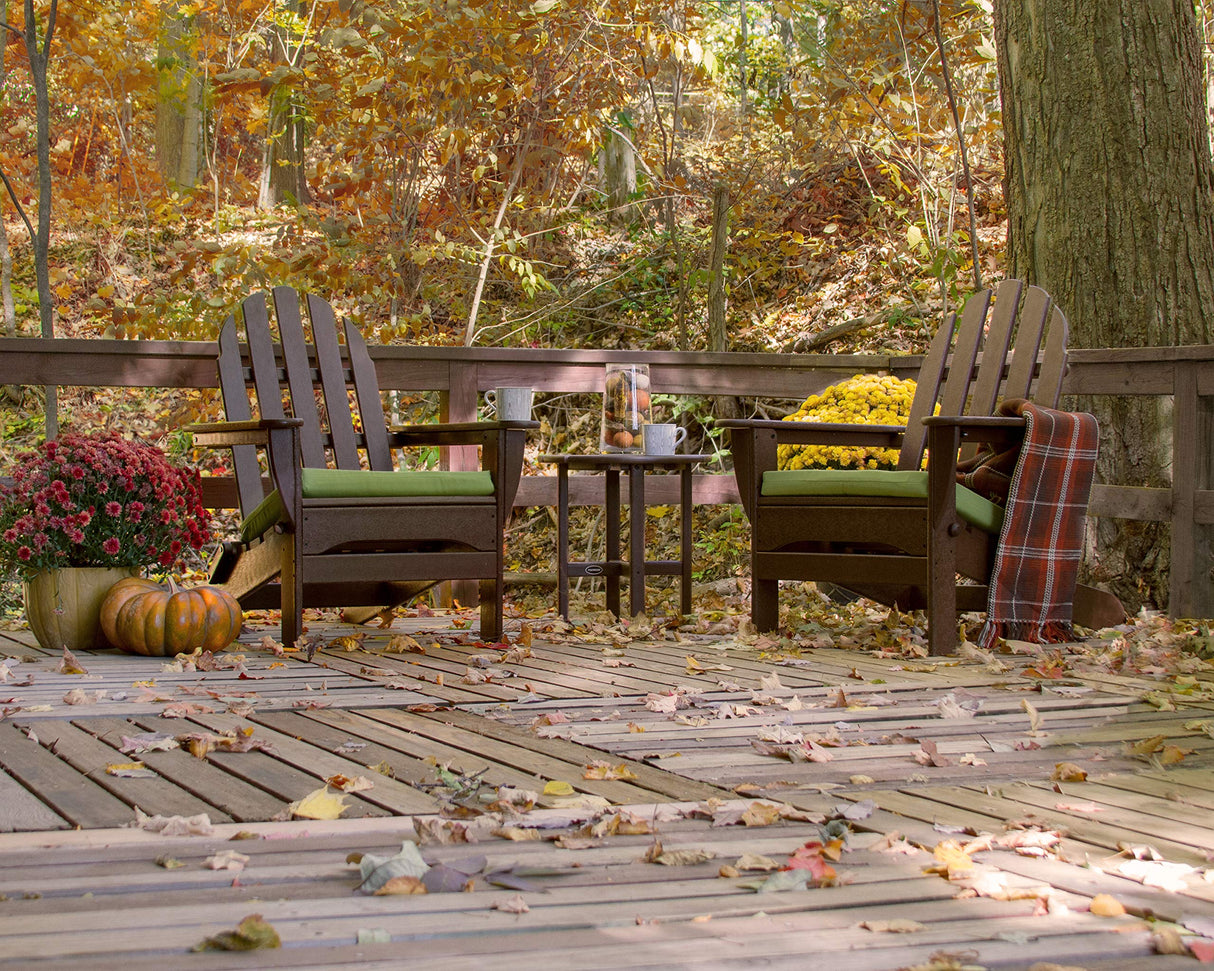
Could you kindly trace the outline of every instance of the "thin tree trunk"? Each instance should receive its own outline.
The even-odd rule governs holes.
[[[52,0],[47,11],[47,22],[41,46],[38,35],[38,22],[32,0],[24,0],[25,38],[36,102],[36,150],[38,166],[38,220],[33,242],[41,331],[43,338],[54,338],[54,298],[49,279],[49,245],[52,199],[52,184],[50,158],[48,68],[50,49],[54,34],[57,11],[57,0]],[[49,385],[45,387],[45,431],[47,438],[56,437],[58,428],[57,386]]]
[[[1209,342],[1214,331],[1214,166],[1211,161],[1200,38],[1191,0],[999,0],[994,10],[1002,98],[1011,273],[1048,289],[1072,322],[1072,347],[1173,345]],[[1171,477],[1169,400],[1102,398],[1080,404],[1101,419],[1102,439],[1098,474],[1105,482],[1168,487]],[[1166,526],[1100,518],[1093,576],[1106,581],[1129,606],[1168,604],[1169,535]]]

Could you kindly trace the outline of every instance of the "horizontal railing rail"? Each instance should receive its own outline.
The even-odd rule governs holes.
[[[654,389],[669,394],[799,399],[858,373],[887,372],[903,378],[917,375],[919,356],[737,353],[388,346],[370,347],[382,390],[439,393],[445,420],[475,420],[481,392],[500,385],[530,385],[541,393],[601,393],[604,365],[610,362],[647,363]],[[1172,541],[1170,613],[1176,616],[1214,616],[1211,545],[1214,505],[1211,437],[1214,432],[1214,345],[1112,349],[1073,349],[1063,389],[1065,395],[1167,397],[1172,399],[1172,487],[1150,489],[1127,482],[1095,485],[1090,506],[1091,515],[1171,524]],[[209,342],[18,338],[0,338],[0,385],[52,385],[60,387],[216,388],[216,345]],[[732,473],[696,475],[693,490],[697,503],[732,503],[739,499]],[[515,502],[521,506],[556,505],[556,475],[526,475]],[[602,502],[602,477],[571,480],[571,503],[594,504]],[[216,507],[235,505],[232,480],[217,476],[206,483],[207,502]],[[678,495],[658,478],[648,490],[656,502],[674,502]],[[454,455],[451,463],[458,468],[469,457]]]

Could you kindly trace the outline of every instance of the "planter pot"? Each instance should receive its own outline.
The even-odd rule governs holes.
[[[130,567],[103,568],[71,567],[55,570],[40,571],[24,584],[23,591],[27,621],[39,644],[49,651],[59,651],[66,647],[72,651],[110,647],[100,629],[99,618],[102,601],[112,585],[123,578],[138,575],[138,568]]]

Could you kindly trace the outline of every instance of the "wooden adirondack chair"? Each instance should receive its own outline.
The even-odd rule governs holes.
[[[272,291],[279,340],[273,337],[264,293],[244,299],[240,310],[248,345],[248,364],[243,361],[235,316],[227,318],[219,339],[218,371],[227,421],[193,427],[195,444],[230,447],[243,519],[238,540],[224,544],[213,565],[211,581],[228,589],[247,608],[281,607],[283,643],[293,643],[301,632],[303,606],[396,605],[444,579],[480,580],[482,638],[500,639],[503,620],[503,534],[521,474],[525,433],[535,422],[493,422],[386,427],[374,366],[358,329],[346,320],[342,347],[332,307],[318,296],[306,295],[311,341],[301,316],[301,294],[282,286]],[[479,445],[482,468],[471,471],[394,471],[393,450],[401,447]],[[263,482],[259,451],[267,461],[269,492]]]
[[[944,320],[924,359],[907,427],[854,425],[739,419],[718,421],[729,431],[741,501],[752,523],[752,620],[760,632],[774,629],[778,622],[778,584],[781,579],[827,581],[903,610],[927,609],[931,653],[951,653],[956,647],[958,611],[986,609],[989,577],[1002,521],[1002,508],[955,482],[959,449],[968,443],[990,442],[1003,451],[1023,437],[1024,418],[993,417],[997,400],[1023,397],[1050,408],[1057,404],[1066,367],[1067,321],[1044,290],[1011,279],[969,298],[958,327],[953,313]],[[778,444],[848,445],[901,449],[896,473],[876,471],[777,471]],[[1121,622],[1125,615],[1115,597],[1083,586],[1075,595],[1074,620],[1094,627]],[[920,472],[926,446],[929,469]]]

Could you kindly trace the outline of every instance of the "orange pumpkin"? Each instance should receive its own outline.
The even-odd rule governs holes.
[[[209,586],[180,589],[171,580],[168,588],[144,578],[126,578],[112,586],[102,603],[100,620],[103,633],[111,644],[128,653],[149,656],[170,656],[200,648],[209,651],[221,650],[233,642],[241,630],[242,618],[240,604],[229,594],[220,588]]]

